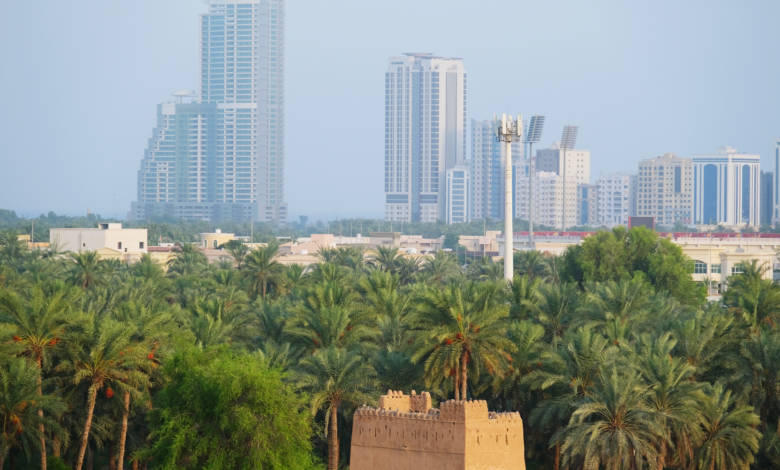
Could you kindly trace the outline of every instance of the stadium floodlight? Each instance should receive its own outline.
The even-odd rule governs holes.
[[[566,158],[566,153],[568,149],[572,149],[575,147],[578,133],[578,126],[567,125],[563,128],[559,150],[563,154],[560,160],[560,169],[562,180],[562,220],[561,229],[565,231],[567,227],[566,222],[566,197],[567,193],[566,176],[566,169],[567,165]]]
[[[513,139],[520,141],[523,136],[523,122],[520,114],[514,120],[511,115],[507,118],[506,114],[502,114],[500,121],[496,123],[497,135],[497,140],[505,144],[505,170],[504,174],[505,196],[504,252],[504,278],[511,283],[513,279],[513,226],[512,175],[512,165],[511,144]]]
[[[529,247],[532,251],[535,248],[533,221],[533,210],[534,212],[533,197],[534,161],[533,150],[533,143],[539,143],[543,129],[545,120],[545,116],[541,115],[533,115],[528,122],[524,143],[528,145],[529,151],[528,155],[529,167],[528,173],[529,183],[528,211],[529,235]]]

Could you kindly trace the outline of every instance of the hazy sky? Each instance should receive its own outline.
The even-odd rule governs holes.
[[[548,118],[542,145],[557,139],[565,122],[580,125],[579,147],[592,150],[592,176],[615,171],[636,171],[637,160],[671,151],[681,156],[713,152],[723,144],[761,155],[763,169],[772,169],[773,141],[780,136],[780,1],[653,0],[645,1],[349,0],[288,0],[286,18],[286,196],[292,217],[383,216],[383,95],[386,58],[411,50],[463,58],[469,75],[469,118],[486,119],[496,112],[544,113]],[[3,2],[0,26],[0,206],[28,215],[53,210],[74,215],[90,211],[123,216],[136,196],[136,173],[156,119],[156,105],[179,88],[198,88],[198,14],[208,9],[204,0],[51,0]]]

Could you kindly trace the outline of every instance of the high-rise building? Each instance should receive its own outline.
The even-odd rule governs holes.
[[[481,220],[485,219],[498,220],[503,219],[504,209],[504,178],[505,146],[499,142],[496,137],[497,122],[490,120],[477,121],[471,120],[471,154],[470,165],[471,187],[470,220]],[[528,175],[523,169],[528,165],[523,153],[523,143],[516,139],[511,143],[514,180],[518,180],[518,175]],[[517,200],[523,197],[519,192],[516,196],[515,213],[519,214]]]
[[[637,182],[637,200],[636,215],[640,217],[653,217],[656,225],[672,226],[676,223],[690,224],[692,220],[693,188],[693,165],[691,159],[679,158],[672,154],[665,155],[640,161]]]
[[[537,171],[534,175],[533,185],[534,199],[533,209],[535,228],[551,228],[555,229],[561,226],[563,214],[563,189],[562,178],[554,172],[546,171]],[[521,177],[516,180],[517,193],[527,196],[515,198],[519,201],[517,213],[517,217],[527,220],[529,207],[527,194],[529,190],[527,177]],[[573,206],[573,215],[572,220],[576,220],[577,208]],[[571,223],[571,227],[577,223]]]
[[[260,221],[282,222],[287,220],[287,207],[284,201],[284,30],[284,0],[210,0],[208,13],[201,15],[200,42],[200,99],[191,103],[165,104],[158,116],[158,124],[144,158],[139,175],[138,201],[133,206],[133,217],[140,218],[161,215],[200,219],[229,218]],[[180,177],[185,177],[182,168],[191,168],[188,185],[208,187],[208,191],[193,191],[181,183],[172,187],[156,173],[158,167],[164,169],[169,155],[160,146],[176,146],[176,163]],[[206,142],[209,166],[200,165],[205,149],[186,144],[181,139],[193,139],[193,128],[200,142]],[[172,123],[176,125],[177,142],[171,141]],[[197,109],[208,109],[208,116],[203,117]]]
[[[694,223],[710,225],[722,224],[732,226],[745,224],[758,228],[760,215],[760,156],[739,153],[731,147],[725,147],[720,149],[717,155],[693,156],[694,176]]]
[[[596,184],[598,188],[598,221],[596,225],[611,228],[617,226],[628,226],[628,216],[635,215],[636,195],[636,176],[623,174],[612,174],[602,176],[598,178]]]
[[[446,219],[446,175],[448,170],[466,163],[466,131],[467,77],[462,59],[437,57],[430,54],[411,53],[391,58],[385,76],[385,219],[392,221],[417,221],[432,222]]]
[[[457,223],[464,223],[469,221],[469,188],[470,184],[469,171],[468,167],[461,165],[455,167],[447,170],[447,190],[446,221],[448,224]]]
[[[775,152],[775,162],[773,184],[773,224],[777,224],[780,223],[780,139],[778,139],[776,143]]]
[[[598,209],[598,186],[594,184],[579,184],[577,188],[577,221],[576,225],[581,226],[593,226],[598,225],[599,218]]]
[[[562,212],[560,216],[561,224],[557,228],[565,228],[578,225],[578,185],[590,183],[590,151],[586,150],[570,149],[564,150],[560,148],[559,144],[555,143],[550,149],[539,149],[536,154],[535,170],[542,172],[553,172],[561,177],[561,186],[563,193]]]
[[[765,227],[773,226],[773,184],[774,176],[773,172],[766,172],[762,171],[760,178],[760,208],[761,212],[760,219],[760,226]]]

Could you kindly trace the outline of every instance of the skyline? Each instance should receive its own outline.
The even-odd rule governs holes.
[[[580,148],[592,151],[592,179],[616,171],[635,173],[638,161],[670,152],[682,157],[711,154],[725,144],[762,157],[762,169],[773,171],[774,142],[780,135],[780,65],[773,63],[773,44],[780,44],[780,29],[772,26],[780,5],[763,1],[751,11],[724,2],[654,3],[647,7],[600,1],[598,9],[571,3],[566,16],[559,5],[512,4],[494,1],[475,9],[473,2],[396,2],[391,5],[367,5],[356,1],[322,4],[287,2],[286,121],[286,196],[292,220],[301,214],[316,218],[383,215],[383,80],[388,58],[414,50],[462,58],[469,73],[468,121],[488,119],[497,112],[546,114],[548,121],[538,149],[550,146],[565,123],[580,125]],[[124,216],[135,195],[137,169],[155,118],[155,106],[178,88],[198,89],[197,17],[208,9],[204,2],[173,0],[166,2],[141,1],[126,5],[87,1],[88,9],[47,1],[44,9],[18,2],[6,7],[8,13],[0,20],[3,58],[19,73],[0,75],[0,85],[15,92],[3,95],[0,137],[0,206],[28,216],[50,211],[81,215],[88,209],[106,216]],[[504,58],[518,56],[517,63],[506,64]],[[659,28],[668,36],[657,38]],[[503,38],[493,31],[508,31]],[[441,19],[438,12],[453,13]]]

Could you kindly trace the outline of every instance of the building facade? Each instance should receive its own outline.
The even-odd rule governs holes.
[[[131,211],[132,218],[141,219],[157,216],[168,216],[207,220],[227,219],[284,222],[287,218],[287,207],[284,199],[284,0],[210,0],[208,12],[200,16],[200,97],[190,102],[167,103],[159,106],[158,120],[139,172],[138,199]]]
[[[598,211],[598,186],[594,184],[579,184],[577,188],[577,226],[591,226],[598,225],[599,216]]]
[[[760,155],[740,154],[732,147],[724,147],[715,155],[693,156],[694,176],[694,224],[736,226],[743,225],[758,227],[760,222]]]
[[[691,159],[680,158],[672,154],[665,155],[640,161],[637,182],[637,200],[636,215],[642,217],[654,217],[656,225],[672,226],[677,223],[690,224],[692,220],[693,190],[693,164]]]
[[[469,221],[469,205],[470,185],[469,168],[463,165],[459,165],[448,170],[446,176],[447,180],[446,195],[447,199],[446,208],[446,221],[448,224],[457,223],[464,223]]]
[[[49,232],[50,240],[50,245],[61,251],[79,253],[89,251],[95,251],[103,258],[125,259],[129,260],[133,257],[137,258],[147,253],[148,243],[147,244],[148,230],[141,228],[123,228],[121,223],[100,223],[96,228],[51,228]]]
[[[774,187],[773,182],[775,178],[773,172],[766,172],[762,171],[760,178],[760,211],[761,211],[759,223],[761,227],[769,227],[773,226],[773,211],[774,207],[773,196]]]
[[[565,150],[560,149],[559,144],[555,143],[550,149],[539,149],[536,154],[535,170],[541,172],[551,172],[560,176],[561,189],[563,192],[560,219],[561,223],[554,228],[565,229],[579,224],[578,216],[579,212],[578,203],[578,185],[590,183],[590,166],[591,156],[588,150],[569,149]]]
[[[774,165],[773,192],[773,224],[777,224],[780,223],[780,139],[778,139],[775,146]]]
[[[563,214],[563,186],[562,179],[558,174],[548,171],[537,171],[534,175],[533,188],[534,198],[533,213],[535,228],[539,229],[543,228],[556,229],[561,226]],[[515,198],[517,205],[516,211],[519,218],[528,220],[530,205],[528,204],[529,182],[527,177],[519,177],[516,181],[517,194],[524,196]],[[576,204],[571,207],[572,213],[570,226],[576,225],[576,219],[578,211]],[[576,184],[574,188],[576,198]]]
[[[496,132],[498,122],[491,120],[471,120],[471,156],[470,160],[471,188],[471,220],[499,220],[503,218],[504,210],[504,179],[505,145],[497,141]],[[528,162],[524,155],[522,142],[518,140],[511,142],[513,169],[513,180],[517,179],[518,175],[527,177],[527,170]],[[519,214],[517,202],[515,208],[515,213]],[[516,198],[523,198],[522,194],[516,194]]]
[[[598,194],[597,200],[598,208],[598,217],[596,225],[611,228],[617,226],[628,226],[628,216],[635,215],[636,197],[636,175],[612,174],[599,177],[596,182]]]
[[[410,53],[390,59],[385,77],[385,219],[391,221],[414,221],[433,222],[446,219],[446,180],[447,170],[466,163],[466,132],[467,78],[462,59],[437,57],[430,54]]]
[[[355,470],[386,470],[409,469],[444,470],[475,470],[482,469],[505,470],[525,470],[523,426],[522,418],[518,412],[490,413],[485,401],[469,400],[460,401],[450,400],[441,402],[438,408],[432,408],[430,395],[426,392],[408,395],[398,391],[388,390],[387,394],[380,397],[378,407],[361,406],[354,412],[349,469]]]

